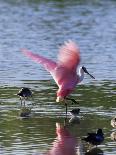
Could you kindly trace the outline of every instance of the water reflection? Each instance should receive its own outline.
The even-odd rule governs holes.
[[[64,124],[56,122],[56,137],[54,141],[52,142],[52,146],[50,147],[46,153],[40,155],[102,155],[103,155],[103,151],[100,148],[96,147],[90,148],[90,147],[88,148],[85,144],[85,147],[81,141],[81,138],[74,135],[74,133],[72,133],[69,122],[68,124],[69,120],[66,118],[65,117]],[[39,153],[35,153],[35,154],[32,155],[39,155],[41,154]]]
[[[53,141],[53,145],[52,147],[48,152],[46,155],[76,155],[76,151],[77,153],[76,148],[78,147],[79,143],[77,140],[77,138],[73,135],[72,134],[69,129],[69,128],[66,127],[66,126],[59,124],[61,123],[56,123],[56,132],[57,136],[54,142]]]
[[[69,122],[71,125],[80,124],[80,118],[78,117],[71,117],[69,121]]]
[[[21,150],[25,154],[32,154],[37,149],[41,154],[49,155],[52,151],[56,151],[62,149],[64,149],[68,146],[59,148],[57,148],[63,144],[63,140],[70,144],[70,140],[73,141],[73,146],[71,146],[74,153],[76,148],[76,154],[80,154],[83,155],[85,151],[84,146],[79,139],[85,134],[85,129],[89,131],[99,127],[106,128],[104,129],[110,131],[110,122],[107,121],[107,118],[110,107],[108,105],[108,110],[103,109],[99,109],[99,114],[101,110],[103,113],[99,117],[97,112],[96,105],[88,109],[88,105],[82,105],[85,107],[80,107],[81,111],[81,115],[84,116],[82,120],[77,120],[77,122],[69,123],[70,115],[68,115],[66,120],[64,121],[65,114],[63,107],[65,106],[58,104],[54,103],[54,95],[55,85],[46,85],[49,84],[45,81],[39,81],[39,87],[41,84],[41,88],[37,87],[36,81],[31,81],[30,84],[27,80],[25,83],[29,85],[32,89],[34,93],[34,103],[36,103],[36,106],[34,105],[31,110],[31,115],[34,110],[34,116],[27,119],[17,119],[17,113],[20,103],[17,107],[16,104],[20,102],[18,98],[12,94],[15,94],[19,88],[15,87],[6,87],[0,89],[2,105],[0,107],[1,122],[0,123],[1,129],[0,127],[1,144],[3,148],[7,151],[5,148],[8,144],[12,150],[8,152],[16,154],[15,149],[16,147],[18,154]],[[55,139],[55,131],[57,128],[57,126],[55,130],[55,122],[61,122],[60,121],[65,122],[63,125],[61,123],[58,127],[64,130],[62,133],[65,135],[65,130],[70,135],[67,137],[59,134]],[[78,89],[81,95],[81,91],[83,86],[83,92],[85,95],[86,90],[90,91],[90,95],[94,88],[90,85],[85,86],[81,85]],[[105,147],[104,150],[111,152],[110,147],[115,148],[115,144],[111,144],[109,148]],[[74,108],[75,105],[69,105],[69,111]],[[53,98],[49,98],[47,94],[45,97],[46,92],[49,92],[51,97]],[[111,109],[110,116],[116,109]],[[101,100],[96,101],[98,106],[100,102],[101,104]],[[82,96],[80,95],[79,97],[83,97],[83,100],[85,100],[84,95]],[[27,150],[25,153],[24,143]],[[20,111],[25,111],[25,107],[24,109],[20,109]],[[98,86],[102,89],[103,90],[102,86]],[[87,115],[84,117],[86,111]],[[88,99],[89,102],[92,99]],[[97,85],[95,88],[98,89]],[[103,89],[107,90],[107,86],[106,88]],[[47,91],[45,90],[47,86]],[[107,142],[107,137],[106,140]],[[7,145],[6,143],[7,140]],[[104,94],[103,95],[104,98]],[[46,154],[45,153],[46,150]]]
[[[79,137],[76,136],[72,131],[71,125],[69,124],[69,120],[66,118],[65,118],[63,123],[56,122],[56,127],[55,129],[56,133],[56,137],[55,137],[53,142],[52,143],[51,147],[43,154],[41,155],[81,155],[83,151],[81,142]],[[40,153],[35,152],[37,153],[33,154],[34,155],[40,155]]]
[[[29,107],[21,107],[20,111],[19,112],[19,116],[23,118],[29,118],[31,115],[31,108]]]
[[[110,136],[111,136],[111,140],[116,141],[116,131],[113,131]]]
[[[97,148],[92,148],[92,149],[86,152],[85,155],[103,155],[104,153],[101,149]]]

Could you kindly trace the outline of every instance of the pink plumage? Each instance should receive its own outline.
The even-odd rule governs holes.
[[[76,147],[78,144],[78,140],[77,142],[75,135],[74,137],[68,128],[65,127],[67,126],[63,126],[59,123],[56,123],[56,129],[57,137],[56,137],[54,142],[51,144],[53,144],[51,148],[45,155],[76,155]]]
[[[57,65],[56,62],[53,61],[44,57],[37,54],[35,54],[30,51],[26,49],[23,49],[21,50],[24,54],[25,55],[28,57],[29,57],[36,62],[42,64],[45,68],[47,70],[50,72],[55,69],[56,65]]]
[[[76,72],[77,67],[80,61],[80,54],[79,49],[75,43],[71,41],[67,42],[66,41],[65,45],[61,46],[58,57],[59,63],[63,65],[67,68],[71,70]]]
[[[79,81],[78,76],[76,72],[76,70],[79,64],[80,60],[80,54],[79,49],[75,42],[71,41],[67,41],[63,46],[62,45],[59,51],[58,58],[58,62],[54,62],[54,61],[44,57],[37,54],[35,54],[30,51],[26,49],[22,49],[22,51],[25,55],[33,60],[38,63],[42,64],[45,68],[45,69],[49,71],[53,77],[53,78],[57,84],[59,88],[57,92],[57,97],[62,98],[60,99],[65,99],[73,90],[76,86],[76,85]]]

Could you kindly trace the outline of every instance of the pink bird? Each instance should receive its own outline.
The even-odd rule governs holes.
[[[77,84],[81,82],[83,80],[84,76],[84,72],[90,75],[92,79],[93,78],[95,78],[90,74],[89,74],[87,70],[84,66],[79,68],[79,71],[77,75],[77,68],[80,62],[80,52],[79,48],[76,44],[76,43],[72,41],[67,41],[69,42],[65,42],[60,48],[58,56],[58,61],[56,62],[47,58],[44,57],[37,54],[35,54],[30,51],[26,49],[22,49],[22,51],[24,54],[25,55],[33,60],[38,63],[42,64],[45,68],[48,72],[49,71],[59,88],[57,92],[57,97],[56,102],[59,102],[64,101],[66,108],[66,115],[67,113],[67,106],[66,99],[71,100],[77,102],[73,99],[67,98],[68,95],[73,91]]]

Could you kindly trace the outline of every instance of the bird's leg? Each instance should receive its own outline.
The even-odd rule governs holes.
[[[34,97],[33,99],[33,95],[31,95],[32,103],[32,105],[36,105],[36,103],[33,103]]]
[[[65,99],[70,100],[74,103],[77,104],[80,104],[77,102],[73,99],[68,97],[67,99],[67,96]]]
[[[33,95],[31,95],[32,100],[34,100]]]
[[[66,127],[67,123],[67,115],[64,120],[64,127]]]
[[[65,104],[66,112],[66,119],[67,117],[67,105],[66,100],[64,100]]]
[[[22,98],[20,96],[21,103],[21,107],[22,105]]]
[[[24,108],[25,106],[25,95],[24,97]]]
[[[65,103],[66,111],[66,117],[67,115],[67,103]]]
[[[33,95],[31,95],[32,101],[33,99]]]

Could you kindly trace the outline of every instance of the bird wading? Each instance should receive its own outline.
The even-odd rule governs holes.
[[[35,54],[30,51],[26,49],[22,49],[23,54],[30,58],[36,62],[42,64],[45,68],[48,72],[49,71],[59,88],[57,92],[57,95],[56,102],[64,102],[66,107],[66,115],[67,113],[67,104],[66,100],[71,100],[72,102],[75,100],[68,97],[67,96],[72,93],[72,92],[78,83],[79,83],[83,80],[84,76],[84,72],[88,74],[92,78],[94,78],[87,70],[84,66],[79,68],[79,71],[77,75],[77,68],[80,62],[80,52],[79,48],[76,44],[76,43],[72,41],[67,41],[69,42],[66,42],[60,47],[58,55],[58,61],[56,62],[50,59],[44,57],[38,54]]]

